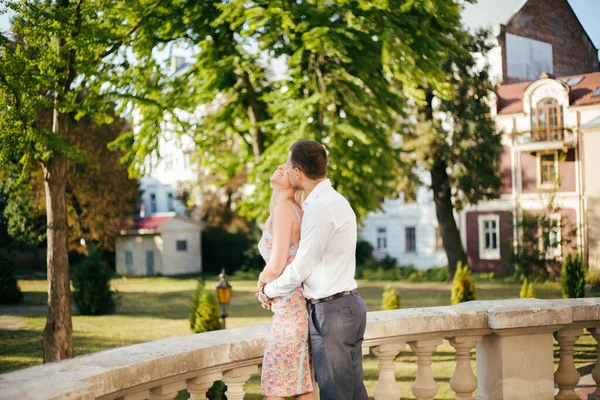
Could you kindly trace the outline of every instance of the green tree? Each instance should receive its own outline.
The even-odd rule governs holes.
[[[190,329],[195,333],[207,332],[221,329],[221,323],[219,318],[220,312],[218,304],[214,294],[207,292],[205,288],[205,282],[201,277],[198,281],[196,290],[192,298],[189,317]]]
[[[72,296],[73,302],[81,315],[103,315],[113,313],[117,307],[116,291],[112,291],[110,283],[112,274],[106,262],[103,260],[101,252],[97,250],[93,244],[89,244],[88,256],[73,267],[72,276],[73,292]]]
[[[533,286],[533,282],[531,282],[526,279],[523,282],[520,292],[520,298],[535,298],[535,291]]]
[[[88,116],[100,124],[114,120],[116,101],[120,108],[116,114],[132,108],[133,102],[140,104],[137,108],[140,112],[155,116],[164,114],[165,104],[175,105],[167,92],[160,90],[169,82],[140,35],[140,27],[155,17],[154,13],[159,6],[168,6],[167,1],[157,0],[153,2],[124,2],[113,0],[87,2],[66,0],[4,0],[0,12],[10,10],[14,15],[11,35],[0,34],[0,162],[19,165],[22,180],[30,172],[39,167],[44,184],[47,222],[48,313],[43,342],[45,362],[72,357],[71,294],[69,284],[68,241],[68,211],[66,198],[68,163],[82,159],[79,149],[71,144],[74,122]],[[143,142],[141,147],[147,153],[155,149],[160,128],[160,118],[141,125],[136,137],[129,135],[124,140]],[[39,118],[46,113],[51,116],[51,123],[46,123]],[[177,118],[171,118],[171,124],[177,125]]]
[[[449,77],[447,84],[453,88],[452,94],[441,92],[433,86],[426,86],[426,100],[418,106],[418,124],[408,125],[403,134],[402,156],[405,176],[412,178],[406,180],[404,189],[410,192],[418,185],[424,183],[419,178],[424,170],[428,171],[444,248],[448,259],[449,277],[453,276],[458,262],[466,263],[466,256],[454,216],[466,203],[476,204],[480,201],[496,197],[501,182],[498,166],[498,161],[501,144],[501,135],[496,129],[488,102],[489,97],[494,91],[489,79],[487,63],[478,61],[477,53],[483,59],[491,48],[488,31],[480,31],[473,35],[464,32],[456,37],[460,50],[452,53],[442,64]]]
[[[159,32],[156,42],[173,42],[199,49],[192,64],[176,78],[177,91],[189,100],[186,111],[193,112],[199,104],[205,105],[204,114],[193,130],[206,175],[202,177],[202,186],[210,188],[208,182],[220,187],[234,181],[222,195],[223,204],[251,219],[266,217],[270,192],[268,177],[276,166],[285,160],[290,144],[299,139],[316,139],[325,144],[330,156],[329,175],[338,190],[349,199],[359,218],[380,207],[379,198],[397,195],[400,163],[394,138],[397,133],[397,123],[410,101],[425,98],[420,88],[426,82],[440,92],[448,93],[447,74],[440,66],[449,55],[458,49],[454,38],[460,26],[460,7],[458,1],[432,0],[425,2],[350,2],[339,0],[328,2],[311,1],[293,2],[279,0],[199,2],[188,0],[177,2],[177,8],[161,10],[162,18],[146,28]],[[284,60],[287,69],[283,76],[273,76],[268,60]],[[257,188],[251,196],[244,196],[242,192],[248,182]],[[175,21],[173,16],[181,12],[185,15]],[[137,148],[130,148],[133,157]]]
[[[566,256],[562,266],[562,281],[561,283],[563,298],[580,298],[585,297],[585,270],[579,252],[577,252],[574,257],[569,252]]]
[[[0,304],[13,304],[21,302],[23,295],[19,287],[15,274],[14,267],[9,254],[4,248],[0,248]]]
[[[401,298],[400,294],[398,290],[394,289],[390,286],[386,286],[382,295],[382,301],[381,310],[392,310],[401,308]]]
[[[451,291],[451,304],[455,305],[462,302],[476,300],[477,298],[476,288],[472,279],[471,273],[468,265],[461,262],[459,262],[453,279],[453,283]]]

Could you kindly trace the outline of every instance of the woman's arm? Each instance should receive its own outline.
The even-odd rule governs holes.
[[[274,280],[283,272],[287,263],[292,234],[292,230],[294,222],[297,217],[295,215],[291,205],[285,202],[274,207],[271,228],[272,226],[272,245],[271,256],[263,270],[259,276],[259,282],[265,284]]]

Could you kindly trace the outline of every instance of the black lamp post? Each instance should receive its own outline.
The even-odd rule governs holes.
[[[216,286],[217,298],[219,304],[221,309],[220,317],[222,318],[222,329],[226,329],[226,318],[228,315],[226,311],[226,306],[229,305],[231,297],[232,289],[231,285],[227,282],[226,277],[225,271],[223,268],[219,276],[220,280]]]

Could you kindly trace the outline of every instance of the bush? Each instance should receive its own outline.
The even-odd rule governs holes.
[[[210,274],[217,274],[224,268],[228,273],[232,273],[245,265],[251,269],[257,266],[248,264],[262,263],[259,267],[264,266],[264,261],[260,258],[256,248],[257,244],[256,238],[252,234],[230,233],[221,228],[209,227],[202,231],[202,250],[203,272]]]
[[[381,267],[387,270],[393,269],[397,267],[397,260],[394,258],[388,255],[387,255],[378,262],[381,266]]]
[[[456,272],[454,276],[451,294],[451,303],[456,304],[477,299],[477,296],[475,286],[473,282],[470,270],[467,264],[463,265],[460,261],[457,265]]]
[[[356,256],[356,265],[360,267],[364,266],[371,263],[374,259],[373,254],[374,249],[372,245],[368,242],[364,240],[358,240],[356,246],[355,254]]]
[[[533,287],[533,282],[529,282],[526,278],[523,282],[520,292],[520,298],[535,298],[535,291]]]
[[[221,329],[220,314],[220,310],[215,296],[211,293],[206,291],[204,280],[200,278],[198,281],[197,287],[192,299],[190,314],[188,319],[190,324],[190,329],[195,333],[207,332]]]
[[[399,291],[394,289],[390,286],[386,286],[382,296],[382,301],[381,310],[393,310],[401,308],[401,299]]]
[[[597,269],[591,270],[591,267],[586,278],[587,283],[589,283],[592,289],[596,290],[600,289],[600,270]]]
[[[385,276],[384,275],[384,268],[381,266],[380,266],[377,268],[376,275],[377,280],[383,280]]]
[[[7,251],[0,249],[0,304],[15,304],[21,302],[23,297],[23,294],[19,288],[14,269],[11,259]]]
[[[89,245],[88,256],[78,263],[73,269],[71,278],[73,286],[72,300],[81,315],[103,315],[112,313],[116,310],[117,304],[117,292],[112,290],[110,284],[111,272],[107,264],[103,259],[101,254],[93,245]]]
[[[570,253],[568,253],[563,263],[562,270],[562,290],[563,298],[581,298],[585,296],[585,272],[581,258],[578,252],[573,258]]]

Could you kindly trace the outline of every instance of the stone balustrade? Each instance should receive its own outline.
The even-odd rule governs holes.
[[[434,399],[438,389],[431,367],[431,356],[445,338],[456,351],[456,367],[449,384],[458,399],[471,399],[476,389],[478,399],[579,399],[573,390],[580,378],[573,361],[573,345],[586,328],[596,340],[600,339],[600,297],[574,300],[542,300],[532,299],[470,302],[455,306],[369,312],[363,354],[372,352],[379,362],[379,378],[373,393],[375,400],[398,400],[402,395],[394,374],[394,360],[400,352],[411,350],[417,357],[417,376],[411,387],[412,394],[419,400]],[[179,391],[187,389],[192,400],[206,399],[206,392],[218,379],[226,383],[228,399],[244,399],[244,385],[252,375],[258,375],[270,325],[258,325],[247,327],[171,338],[110,350],[0,375],[0,399],[86,399],[161,400],[174,399]],[[553,361],[553,338],[560,346],[560,363],[555,373]],[[596,383],[600,383],[600,362],[591,373]],[[476,375],[471,368],[471,352],[476,348]],[[588,399],[600,400],[600,386]],[[560,390],[555,398],[555,381]]]

